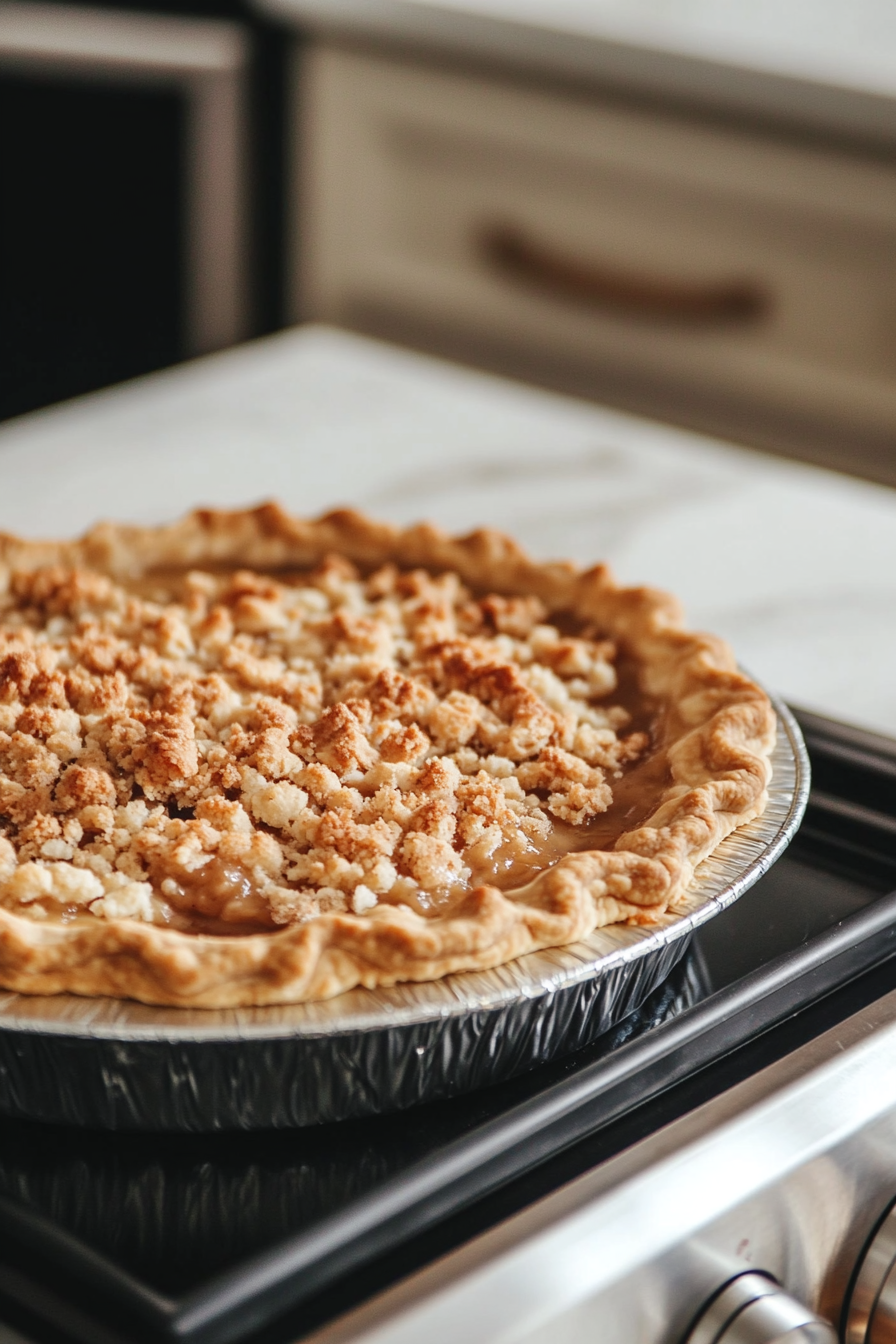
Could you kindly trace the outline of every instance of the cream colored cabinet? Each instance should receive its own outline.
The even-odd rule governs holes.
[[[297,158],[292,229],[294,314],[402,337],[635,405],[828,460],[856,453],[855,468],[888,477],[888,444],[896,454],[896,154],[893,159],[682,115],[379,54],[311,43],[301,58],[296,81]]]

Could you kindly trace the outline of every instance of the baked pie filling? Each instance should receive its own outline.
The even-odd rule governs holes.
[[[388,983],[503,961],[533,947],[569,941],[614,918],[651,922],[667,909],[705,851],[764,803],[773,726],[767,700],[711,637],[684,635],[659,596],[616,589],[605,572],[533,566],[505,541],[477,576],[461,541],[458,567],[443,566],[438,533],[427,565],[401,563],[412,546],[382,544],[394,533],[349,515],[301,526],[275,510],[238,515],[195,515],[180,526],[208,541],[246,532],[246,560],[265,559],[272,517],[282,535],[276,564],[239,566],[221,545],[183,546],[205,563],[171,563],[171,545],[155,547],[135,528],[143,560],[71,545],[48,558],[36,544],[10,542],[0,578],[0,983],[20,989],[125,994],[151,1001],[217,1004],[314,998],[357,984]],[[508,556],[533,571],[532,591],[499,591]],[[359,523],[381,541],[357,545]],[[333,548],[342,528],[352,544]]]

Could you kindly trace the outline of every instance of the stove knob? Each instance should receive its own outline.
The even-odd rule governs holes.
[[[885,1344],[896,1339],[896,1205],[892,1205],[868,1245],[859,1264],[847,1305],[844,1338],[845,1344]]]
[[[808,1344],[838,1344],[834,1328],[786,1293],[774,1279],[760,1272],[746,1272],[729,1281],[707,1304],[688,1335],[685,1344]]]

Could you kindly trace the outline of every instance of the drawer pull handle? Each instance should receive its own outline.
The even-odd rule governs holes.
[[[511,226],[496,224],[484,227],[479,233],[480,252],[493,269],[542,292],[588,305],[610,309],[623,314],[674,322],[704,324],[755,321],[769,309],[769,298],[760,286],[747,280],[691,284],[655,276],[643,275],[566,257],[529,238]]]

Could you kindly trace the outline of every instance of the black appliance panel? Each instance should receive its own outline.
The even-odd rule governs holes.
[[[39,1319],[63,1321],[70,1337],[89,1338],[99,1323],[132,1336],[217,1341],[240,1338],[263,1327],[276,1339],[278,1316],[292,1339],[325,1317],[573,1175],[734,1081],[739,1069],[761,1067],[802,1033],[826,1029],[831,1013],[856,1011],[855,993],[877,995],[896,985],[896,884],[896,746],[802,714],[814,770],[826,788],[812,795],[805,823],[787,854],[748,894],[697,934],[689,954],[638,1013],[580,1053],[507,1083],[407,1113],[287,1133],[196,1136],[103,1135],[0,1122],[0,1290]],[[55,1300],[41,1285],[55,1283]]]

